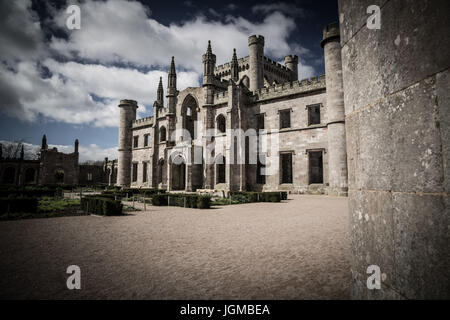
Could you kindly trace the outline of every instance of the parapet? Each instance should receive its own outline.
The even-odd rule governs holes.
[[[150,126],[153,125],[153,116],[149,116],[149,117],[138,119],[132,122],[132,127],[133,129],[146,126]]]
[[[248,45],[250,46],[256,44],[260,44],[258,45],[264,46],[264,37],[261,35],[253,35],[248,38]]]
[[[128,99],[122,99],[124,100],[120,100],[120,102],[119,107],[126,106],[135,106],[137,109],[138,105],[137,107],[137,101]]]
[[[277,84],[267,87],[261,88],[253,92],[253,94],[256,98],[255,102],[256,101],[268,100],[285,96],[302,93],[305,93],[322,90],[326,88],[325,75],[322,75],[299,81],[286,82],[282,84]]]
[[[323,32],[323,39],[321,42],[321,47],[323,48],[326,43],[332,40],[341,38],[340,37],[340,35],[339,24],[336,22],[334,22],[324,27]]]

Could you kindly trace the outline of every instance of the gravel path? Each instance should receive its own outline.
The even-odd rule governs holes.
[[[0,298],[37,299],[59,298],[66,299],[312,299],[346,299],[350,297],[350,280],[347,199],[322,196],[291,195],[285,203],[260,203],[219,207],[207,210],[147,206],[147,210],[120,217],[83,216],[0,222]],[[66,285],[66,267],[73,264],[80,266],[82,290],[67,290]]]

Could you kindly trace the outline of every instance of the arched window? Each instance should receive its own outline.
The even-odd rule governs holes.
[[[182,126],[184,130],[183,135],[183,140],[192,140],[196,139],[195,129],[195,123],[197,120],[197,111],[198,105],[195,99],[192,95],[188,95],[184,100],[182,106],[181,112],[182,118]]]
[[[221,114],[217,116],[216,120],[216,124],[218,132],[223,133],[227,132],[226,131],[226,121],[225,117]]]
[[[160,126],[160,141],[162,142],[166,141],[167,137],[166,136],[166,129],[163,125],[161,128]]]

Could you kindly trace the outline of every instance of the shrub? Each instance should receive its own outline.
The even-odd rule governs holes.
[[[152,197],[152,205],[157,206],[167,206],[168,204],[167,200],[168,202],[167,194],[157,194]]]
[[[240,192],[234,191],[229,193],[232,201],[236,201],[239,203],[266,202],[280,202],[282,198],[282,192]]]
[[[197,207],[201,209],[209,209],[211,205],[211,197],[209,196],[198,196],[197,203]]]
[[[38,198],[0,198],[0,214],[9,213],[36,213],[38,206]]]
[[[122,215],[123,210],[123,206],[120,201],[116,201],[106,197],[93,195],[94,196],[86,196],[81,199],[81,206],[83,211],[94,214],[109,216],[118,215]]]

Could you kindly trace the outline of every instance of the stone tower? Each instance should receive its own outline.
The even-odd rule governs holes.
[[[132,147],[132,121],[136,120],[136,111],[138,107],[136,101],[132,100],[121,100],[119,105],[120,111],[119,136],[118,151],[118,161],[117,184],[119,186],[125,187],[129,187],[131,183]]]
[[[347,195],[348,187],[347,155],[346,146],[345,115],[343,88],[342,69],[339,26],[336,22],[325,27],[323,31],[323,38],[321,45],[324,49],[325,66],[326,74],[326,86],[327,108],[328,117],[327,122],[328,138],[329,184],[328,193],[334,195]]]
[[[208,40],[208,45],[206,53],[202,56],[203,68],[204,66],[203,73],[203,84],[202,84],[206,91],[205,94],[205,104],[213,104],[214,86],[214,72],[216,60],[216,55],[212,53],[211,44]]]
[[[287,69],[291,71],[291,76],[290,81],[297,81],[298,79],[298,56],[294,55],[289,55],[284,58],[284,63]]]
[[[264,37],[260,35],[259,36],[253,35],[248,38],[249,52],[249,66],[250,90],[253,91],[257,90],[265,85],[264,84],[263,64],[264,58]]]
[[[380,10],[381,22],[380,29],[370,29],[360,21],[367,21],[365,2],[340,0],[339,5],[341,36],[348,156],[352,291],[353,299],[450,299],[450,293],[450,228],[450,94],[450,38],[448,34],[450,27],[450,2],[446,0],[422,1],[387,1]],[[378,266],[382,275],[380,290],[367,290],[367,270],[370,265]]]

